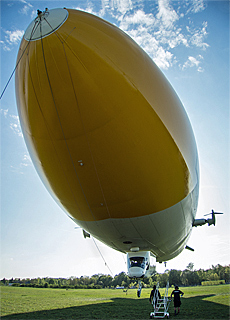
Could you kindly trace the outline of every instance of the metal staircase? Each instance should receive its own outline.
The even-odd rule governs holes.
[[[159,286],[159,282],[158,281],[156,288],[153,298],[152,303],[154,310],[154,311],[150,313],[150,319],[157,318],[165,318],[165,317],[169,318],[169,314],[168,310],[171,300],[168,299],[168,293],[169,283],[168,281],[165,290],[164,297],[160,299],[158,297]]]

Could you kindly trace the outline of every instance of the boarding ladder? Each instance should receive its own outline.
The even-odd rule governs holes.
[[[159,282],[158,281],[156,288],[153,298],[152,303],[154,310],[154,311],[150,313],[150,319],[157,318],[165,318],[165,317],[169,318],[169,314],[168,310],[171,300],[168,299],[168,293],[169,283],[168,281],[165,290],[164,297],[160,299],[158,297],[159,286]]]

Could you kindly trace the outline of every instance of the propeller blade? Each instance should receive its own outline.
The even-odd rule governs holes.
[[[224,213],[217,212],[211,211],[213,212],[203,215],[206,216],[214,214],[216,215],[217,214],[222,214]]]

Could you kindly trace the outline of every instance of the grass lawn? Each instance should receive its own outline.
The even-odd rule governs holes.
[[[149,301],[149,297],[151,289],[143,289],[141,297],[137,299],[136,290],[130,289],[126,294],[123,290],[101,289],[80,289],[76,290],[54,289],[44,289],[17,287],[1,287],[1,317],[4,319],[92,319],[149,319],[150,313],[153,309]],[[229,319],[230,293],[230,285],[217,285],[219,286],[195,287],[180,288],[184,293],[182,300],[181,311],[179,315],[174,316],[173,302],[169,306],[170,318],[185,319]],[[169,295],[173,291],[170,288]],[[161,289],[162,295],[165,291]]]

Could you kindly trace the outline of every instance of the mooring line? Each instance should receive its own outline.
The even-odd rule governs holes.
[[[31,35],[28,43],[23,51],[23,52],[16,65],[13,71],[4,88],[0,97],[0,101],[1,100],[11,80],[21,60],[25,52],[31,41],[32,37],[36,30],[38,26],[38,24],[35,24],[39,21],[36,21],[34,26],[31,32]],[[36,29],[35,27],[36,25]]]

